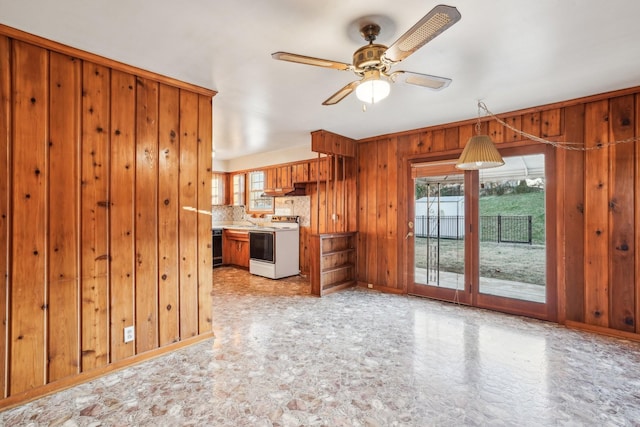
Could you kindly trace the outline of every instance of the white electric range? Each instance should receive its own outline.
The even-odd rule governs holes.
[[[249,250],[250,254],[249,273],[273,279],[277,279],[299,274],[299,216],[272,216],[270,225],[253,228],[249,231]]]

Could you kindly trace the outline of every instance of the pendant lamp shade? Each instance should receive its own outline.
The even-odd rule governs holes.
[[[473,170],[497,167],[504,165],[504,161],[499,153],[489,135],[474,135],[469,140],[456,164],[456,168],[464,170]]]

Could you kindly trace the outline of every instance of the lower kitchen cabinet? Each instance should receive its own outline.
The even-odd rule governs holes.
[[[248,231],[242,231],[225,229],[223,236],[223,264],[229,265],[234,265],[245,268],[249,268],[249,235]]]

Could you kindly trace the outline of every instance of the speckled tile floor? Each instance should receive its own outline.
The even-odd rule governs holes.
[[[99,426],[166,426],[185,425],[214,426],[556,426],[640,426],[640,344],[576,331],[548,323],[413,297],[383,294],[354,288],[321,298],[309,296],[309,283],[297,277],[276,281],[251,276],[244,271],[226,267],[214,270],[214,327],[216,338],[112,374],[1,413],[2,425]]]

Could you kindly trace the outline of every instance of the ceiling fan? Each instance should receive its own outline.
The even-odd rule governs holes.
[[[407,83],[437,90],[445,88],[451,83],[451,79],[430,75],[405,71],[391,71],[393,66],[413,53],[461,19],[459,11],[454,7],[443,5],[437,5],[389,47],[374,43],[380,32],[380,26],[375,23],[367,23],[360,28],[360,33],[369,44],[362,47],[355,51],[352,64],[306,56],[285,52],[276,52],[271,55],[274,59],[353,72],[361,79],[349,83],[324,101],[322,105],[335,105],[355,90],[359,99],[365,102],[374,103],[384,98],[389,94],[390,88],[389,82],[394,82],[400,79]]]

